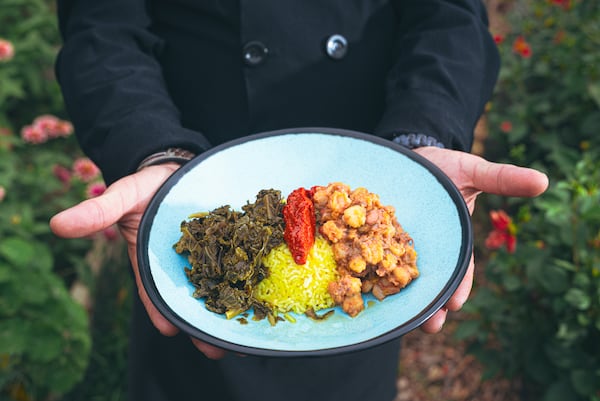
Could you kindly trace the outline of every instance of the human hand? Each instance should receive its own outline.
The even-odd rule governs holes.
[[[149,298],[142,284],[138,268],[136,247],[138,229],[142,216],[154,194],[162,184],[179,166],[174,163],[147,167],[136,173],[125,177],[108,187],[106,191],[100,196],[86,200],[54,216],[49,223],[53,232],[61,237],[70,238],[85,237],[105,229],[117,223],[122,234],[127,243],[129,257],[132,264],[139,295],[144,306],[153,324],[163,335],[172,336],[178,333],[178,329],[173,325],[158,311]],[[194,339],[192,340],[196,347],[208,357],[214,359],[221,358],[226,353],[220,349]]]
[[[482,193],[487,193],[505,196],[522,197],[531,197],[538,196],[548,188],[548,179],[546,175],[536,170],[506,164],[492,163],[478,156],[463,152],[432,147],[422,147],[414,151],[435,164],[452,180],[461,193],[471,214],[473,213],[477,196]],[[421,327],[426,333],[434,333],[440,331],[446,319],[447,311],[459,311],[470,294],[473,282],[474,260],[471,256],[470,264],[463,280],[455,292],[443,308],[437,312],[426,322]]]

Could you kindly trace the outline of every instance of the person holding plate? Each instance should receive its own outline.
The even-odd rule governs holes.
[[[216,145],[254,133],[303,126],[331,127],[366,132],[392,140],[418,152],[442,169],[456,183],[472,213],[478,193],[486,192],[510,196],[535,196],[546,190],[547,178],[535,170],[493,163],[468,153],[472,145],[474,127],[492,93],[498,75],[499,55],[487,28],[487,12],[480,0],[371,0],[243,1],[229,0],[198,2],[187,0],[58,0],[58,19],[64,43],[56,62],[58,80],[82,150],[100,167],[108,187],[104,194],[59,213],[49,222],[55,234],[65,237],[84,237],[117,223],[126,240],[139,294],[134,306],[129,361],[129,400],[161,401],[199,398],[205,400],[390,400],[394,399],[399,347],[398,340],[358,353],[315,359],[276,359],[233,355],[182,334],[154,308],[141,284],[136,262],[136,239],[140,219],[155,191],[180,165]],[[424,332],[435,333],[441,329],[448,311],[458,311],[467,298],[472,285],[473,263],[449,303],[422,326]]]

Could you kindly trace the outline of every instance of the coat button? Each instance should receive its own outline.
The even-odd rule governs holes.
[[[335,60],[341,59],[346,55],[348,48],[348,43],[345,37],[338,34],[334,34],[327,39],[326,43],[326,47],[325,49],[328,56]]]
[[[262,43],[258,41],[251,41],[246,44],[243,48],[243,52],[242,52],[244,63],[249,66],[256,66],[263,63],[268,53],[268,48]]]

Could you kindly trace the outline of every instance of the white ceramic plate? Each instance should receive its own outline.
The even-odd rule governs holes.
[[[200,155],[180,169],[164,183],[152,200],[142,220],[138,236],[138,261],[143,283],[151,299],[164,316],[189,335],[227,350],[256,355],[284,356],[328,355],[362,349],[389,341],[418,327],[446,303],[464,276],[472,253],[472,232],[469,214],[462,197],[450,180],[434,165],[417,154],[387,140],[357,132],[317,128],[306,128],[257,134],[216,147]],[[382,302],[366,296],[369,306],[354,319],[339,310],[324,321],[317,322],[302,315],[295,315],[296,323],[284,321],[272,327],[267,320],[253,321],[250,316],[246,325],[204,309],[203,301],[193,298],[194,288],[188,281],[183,268],[188,265],[186,258],[176,253],[172,247],[180,238],[180,223],[193,213],[212,210],[226,204],[239,211],[242,205],[253,201],[261,189],[279,189],[284,197],[296,188],[327,184],[336,181],[344,182],[352,188],[363,187],[379,195],[382,203],[395,206],[398,221],[414,240],[420,276],[399,293],[388,297]]]

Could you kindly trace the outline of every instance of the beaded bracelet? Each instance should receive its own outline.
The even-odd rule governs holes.
[[[444,144],[437,139],[437,138],[420,133],[407,133],[403,134],[395,135],[392,139],[392,141],[405,147],[410,149],[414,149],[419,147],[428,146],[433,146],[441,148],[445,148]]]
[[[171,162],[174,162],[180,164],[184,164],[190,160],[195,157],[195,154],[187,150],[179,148],[169,148],[164,151],[158,152],[150,155],[144,159],[142,161],[138,166],[137,171],[149,166]]]

